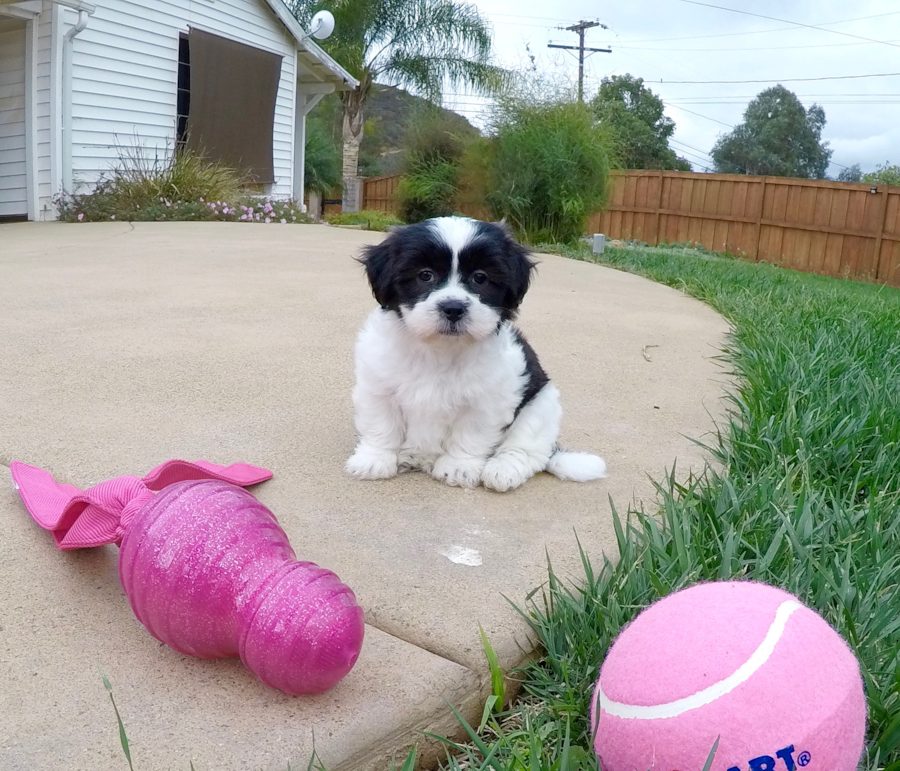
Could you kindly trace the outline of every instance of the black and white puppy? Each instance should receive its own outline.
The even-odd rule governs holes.
[[[362,261],[379,308],[372,313],[359,334],[355,354],[356,382],[353,395],[359,444],[346,464],[347,472],[364,479],[390,478],[403,471],[421,470],[448,484],[504,491],[515,488],[544,469],[564,480],[587,481],[605,476],[605,462],[594,454],[563,452],[556,445],[561,419],[559,392],[544,372],[533,349],[511,323],[528,288],[534,266],[526,250],[511,237],[503,225],[448,216],[397,229],[378,245],[366,247]]]

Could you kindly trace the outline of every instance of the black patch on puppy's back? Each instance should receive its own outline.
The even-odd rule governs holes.
[[[527,378],[526,385],[514,414],[516,418],[520,412],[541,390],[549,382],[549,378],[540,363],[537,354],[518,329],[511,326],[510,328],[518,344],[522,347],[525,360],[525,369],[523,373]]]

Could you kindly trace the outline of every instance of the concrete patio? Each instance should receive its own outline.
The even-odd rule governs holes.
[[[329,771],[383,771],[417,741],[427,762],[437,750],[419,732],[454,733],[448,700],[476,721],[491,686],[478,632],[481,624],[507,669],[519,664],[534,648],[525,624],[504,598],[519,602],[546,578],[546,552],[560,575],[578,577],[576,534],[589,554],[616,553],[609,499],[623,512],[632,501],[653,501],[652,477],[703,463],[697,444],[721,413],[725,373],[716,361],[729,326],[714,311],[681,293],[625,273],[554,256],[543,256],[519,322],[561,391],[565,410],[561,440],[568,448],[598,452],[609,464],[609,478],[580,486],[542,474],[511,494],[449,488],[419,473],[381,482],[354,481],[341,469],[355,442],[350,399],[354,334],[374,303],[355,255],[382,234],[326,227],[198,223],[19,224],[0,225],[0,465],[17,459],[49,470],[61,481],[83,488],[121,474],[142,475],[167,458],[251,463],[273,469],[274,478],[252,490],[278,517],[298,554],[334,571],[356,592],[369,624],[363,652],[353,672],[332,691],[317,697],[291,697],[265,687],[236,660],[206,661],[182,656],[156,642],[134,618],[116,575],[116,547],[60,553],[26,514],[5,467],[0,477],[0,769],[81,771],[126,768],[113,711],[98,670],[108,675],[130,740],[135,769],[217,771],[306,769],[313,746]]]

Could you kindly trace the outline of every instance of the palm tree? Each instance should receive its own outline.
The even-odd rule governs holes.
[[[322,47],[361,83],[355,91],[341,92],[343,108],[343,168],[345,211],[355,210],[357,198],[359,149],[363,132],[365,107],[375,81],[407,87],[439,104],[444,86],[488,93],[496,92],[506,80],[505,71],[490,64],[491,32],[488,23],[473,5],[455,0],[287,0],[292,11],[305,28],[316,11],[328,9],[335,17],[335,31]]]

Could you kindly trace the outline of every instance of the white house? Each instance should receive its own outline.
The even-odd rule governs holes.
[[[266,193],[274,197],[303,199],[305,116],[326,93],[355,88],[358,82],[314,43],[280,0],[57,0],[0,0],[0,218],[55,219],[52,197],[61,192],[82,192],[117,163],[123,150],[138,145],[149,158],[170,154],[180,141],[201,146],[208,155],[247,169]]]

